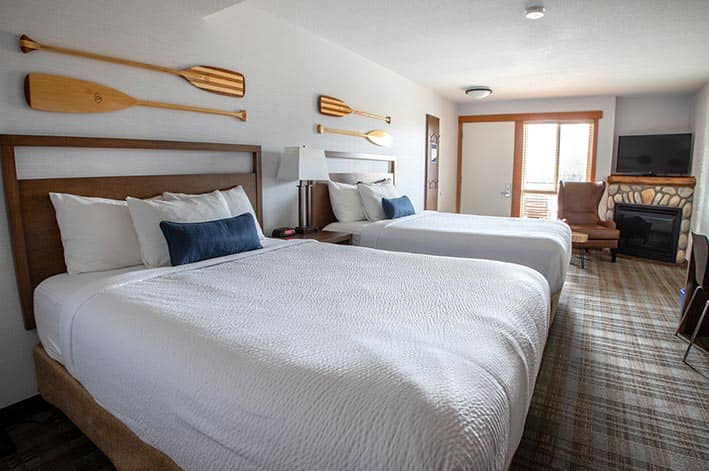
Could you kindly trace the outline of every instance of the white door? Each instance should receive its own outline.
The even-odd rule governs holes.
[[[497,216],[511,216],[511,190],[513,174],[515,135],[515,122],[485,122],[483,123],[463,123],[462,155],[461,208],[461,213]]]

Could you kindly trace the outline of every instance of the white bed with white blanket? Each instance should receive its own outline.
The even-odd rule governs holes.
[[[535,270],[499,262],[378,251],[305,241],[265,240],[263,249],[175,267],[119,270],[103,274],[59,275],[45,280],[35,291],[38,334],[48,353],[69,370],[99,404],[186,470],[269,469],[435,469],[506,470],[520,441],[546,340],[551,296],[546,280]],[[426,214],[412,220],[412,224],[426,224]],[[561,239],[544,242],[562,245]]]
[[[335,222],[326,226],[325,230],[353,233],[353,243],[361,246],[385,250],[447,256],[496,260],[520,264],[534,269],[545,277],[553,294],[559,293],[563,287],[571,255],[571,231],[565,222],[523,218],[496,217],[429,211],[424,211],[413,215],[395,219],[385,219],[373,222],[361,221],[345,223]]]

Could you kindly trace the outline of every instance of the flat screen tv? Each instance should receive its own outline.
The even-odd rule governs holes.
[[[676,134],[638,135],[619,136],[616,164],[616,173],[628,175],[656,175],[660,176],[675,175],[689,175],[691,171],[692,133]]]

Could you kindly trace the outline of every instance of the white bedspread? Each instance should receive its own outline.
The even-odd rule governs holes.
[[[186,266],[120,274],[98,291],[75,305],[64,350],[65,365],[98,402],[148,442],[167,454],[187,470],[266,469],[270,470],[391,469],[505,470],[518,446],[546,340],[550,297],[546,281],[536,271],[506,263],[384,252],[304,241],[276,243],[265,249]]]
[[[495,217],[428,211],[402,218],[378,221],[360,229],[358,245],[385,250],[504,261],[530,267],[538,271],[547,279],[552,293],[560,292],[564,283],[571,255],[571,230],[564,222],[535,219]]]

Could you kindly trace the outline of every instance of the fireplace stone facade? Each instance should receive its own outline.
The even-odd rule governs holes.
[[[622,183],[609,183],[608,188],[606,220],[613,220],[615,203],[639,204],[680,208],[682,212],[682,218],[676,258],[676,263],[685,262],[693,204],[694,188],[689,185],[661,185]]]

